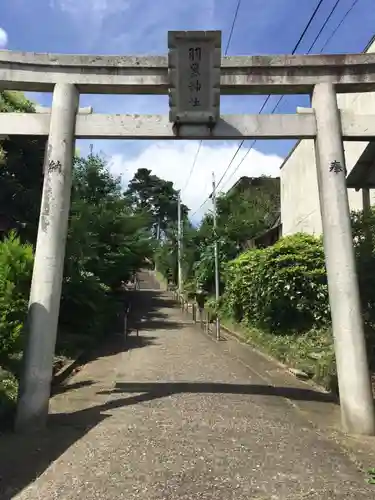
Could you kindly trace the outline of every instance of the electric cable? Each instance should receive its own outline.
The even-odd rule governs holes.
[[[238,0],[231,27],[224,55],[226,56],[231,42],[234,31],[235,26],[238,15],[242,0]],[[188,177],[184,186],[184,187],[181,192],[185,190],[187,187],[190,181],[197,162],[197,161],[203,142],[202,138],[199,143],[197,151],[195,155],[191,169],[190,169]]]
[[[342,25],[348,16],[352,11],[356,5],[359,1],[360,0],[354,0],[351,6],[345,13],[339,24],[336,27],[326,41],[320,51],[321,54],[331,40],[338,30]]]
[[[324,0],[319,0],[319,1],[309,19],[296,44],[293,49],[292,54],[294,54],[299,47],[303,39],[316,16]],[[223,180],[233,162],[245,142],[244,138],[240,143],[238,147],[228,165],[216,186],[216,190]],[[258,113],[259,114],[262,112],[271,97],[271,94],[266,97]],[[193,217],[205,204],[211,197],[211,193],[203,202],[197,210],[193,213],[191,217]],[[256,140],[254,140],[250,148],[247,152],[245,156],[246,157],[256,143]],[[282,95],[274,109],[278,106],[281,101],[283,97]],[[243,157],[240,163],[241,165],[245,157]],[[235,173],[238,169],[238,166],[235,170]],[[234,175],[232,174],[230,178]]]
[[[326,26],[336,10],[341,0],[337,0],[326,19],[318,33],[314,39],[307,52],[307,54],[310,54],[312,50],[323,31]],[[226,181],[227,184],[233,176],[238,170],[241,165],[253,148],[257,141],[255,138],[252,143],[250,147],[246,152],[239,163],[236,168],[230,176]],[[274,108],[272,109],[271,114],[273,114],[276,110],[285,96],[286,95],[282,95],[277,102]],[[355,5],[359,0],[354,0],[352,7],[345,14],[343,19],[347,18],[348,13],[353,9]],[[320,54],[326,45],[327,41],[320,52]],[[343,20],[339,24],[340,27],[343,21]],[[331,33],[330,40],[332,37]]]

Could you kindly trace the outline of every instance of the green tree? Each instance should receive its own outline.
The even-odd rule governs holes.
[[[237,248],[245,248],[247,243],[252,239],[268,229],[273,225],[280,212],[280,205],[279,184],[278,180],[263,176],[258,179],[258,182],[241,191],[234,190],[218,198],[218,232],[221,237],[230,242]]]
[[[0,208],[0,215],[4,219],[10,221],[10,227],[14,227],[23,239],[35,243],[36,237],[41,197],[43,177],[43,167],[45,148],[45,138],[18,136],[13,136],[1,141],[0,146],[0,183],[1,187]],[[1,91],[0,96],[0,112],[34,112],[34,105],[19,92]]]
[[[139,212],[144,212],[148,214],[150,218],[150,228],[155,236],[160,239],[161,233],[165,233],[169,225],[177,222],[178,212],[178,191],[175,190],[172,182],[166,181],[155,175],[151,175],[151,170],[140,168],[135,174],[133,178],[129,183],[126,193],[127,198],[131,201],[133,208]],[[182,218],[187,218],[188,208],[182,204],[181,208]]]
[[[139,268],[144,258],[151,255],[149,235],[147,231],[148,217],[142,212],[133,212],[128,200],[123,196],[120,180],[113,177],[108,170],[106,163],[100,156],[91,155],[87,158],[76,158],[74,165],[72,199],[70,218],[70,227],[68,237],[68,265],[83,268],[99,277],[101,281],[109,286],[115,286],[122,280],[127,278],[133,270]]]
[[[196,240],[198,247],[198,254],[194,268],[195,280],[209,292],[213,292],[214,282],[214,242],[218,242],[219,251],[220,273],[222,277],[227,262],[233,259],[246,248],[251,240],[261,233],[272,227],[279,213],[280,208],[278,180],[262,176],[243,190],[235,189],[226,194],[220,195],[217,200],[217,228],[214,232],[213,216],[212,211],[206,214],[199,228]],[[222,288],[225,283],[221,282]]]
[[[65,266],[61,320],[66,329],[72,329],[78,324],[87,331],[101,330],[104,322],[108,319],[107,311],[109,298],[108,293],[119,285],[122,280],[127,280],[133,272],[141,267],[144,259],[153,255],[153,247],[148,228],[148,217],[141,211],[136,211],[131,207],[128,199],[123,196],[120,180],[112,176],[104,159],[97,155],[90,155],[86,158],[76,158],[74,164],[72,197]]]

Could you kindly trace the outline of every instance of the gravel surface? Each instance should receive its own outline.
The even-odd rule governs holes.
[[[260,371],[264,368],[254,354],[254,369],[237,357],[227,342],[214,342],[193,325],[173,304],[166,293],[151,289],[155,287],[144,275],[136,313],[139,338],[133,334],[126,348],[122,337],[118,337],[90,363],[71,379],[51,401],[51,415],[48,430],[37,436],[3,436],[0,440],[0,452],[6,451],[7,459],[1,459],[0,499],[114,499],[139,500],[208,499],[212,500],[287,499],[355,499],[360,500],[375,498],[375,487],[367,486],[363,476],[340,446],[316,430],[289,400],[303,398],[317,405],[330,405],[323,394],[301,386],[293,392],[280,372],[279,388],[272,387]],[[18,445],[19,451],[17,463],[14,454]],[[275,365],[276,378],[280,369]]]

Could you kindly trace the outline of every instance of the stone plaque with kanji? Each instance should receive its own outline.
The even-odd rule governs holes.
[[[169,32],[168,36],[169,54],[170,100],[170,121],[176,123],[208,124],[216,122],[219,117],[220,95],[221,34],[219,31],[205,31],[203,32]]]

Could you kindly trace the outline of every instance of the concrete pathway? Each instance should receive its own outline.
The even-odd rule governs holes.
[[[333,407],[325,395],[291,378],[278,366],[269,362],[246,347],[231,341],[217,343],[193,326],[189,318],[182,315],[166,293],[149,289],[139,292],[143,307],[138,310],[139,337],[132,336],[127,349],[122,338],[118,337],[77,374],[52,399],[49,427],[44,433],[32,437],[4,436],[0,439],[0,498],[21,500],[132,499],[144,500],[201,499],[219,500],[312,499],[375,499],[375,487],[366,485],[364,473],[360,472],[343,447],[307,421],[310,410],[331,415]]]

